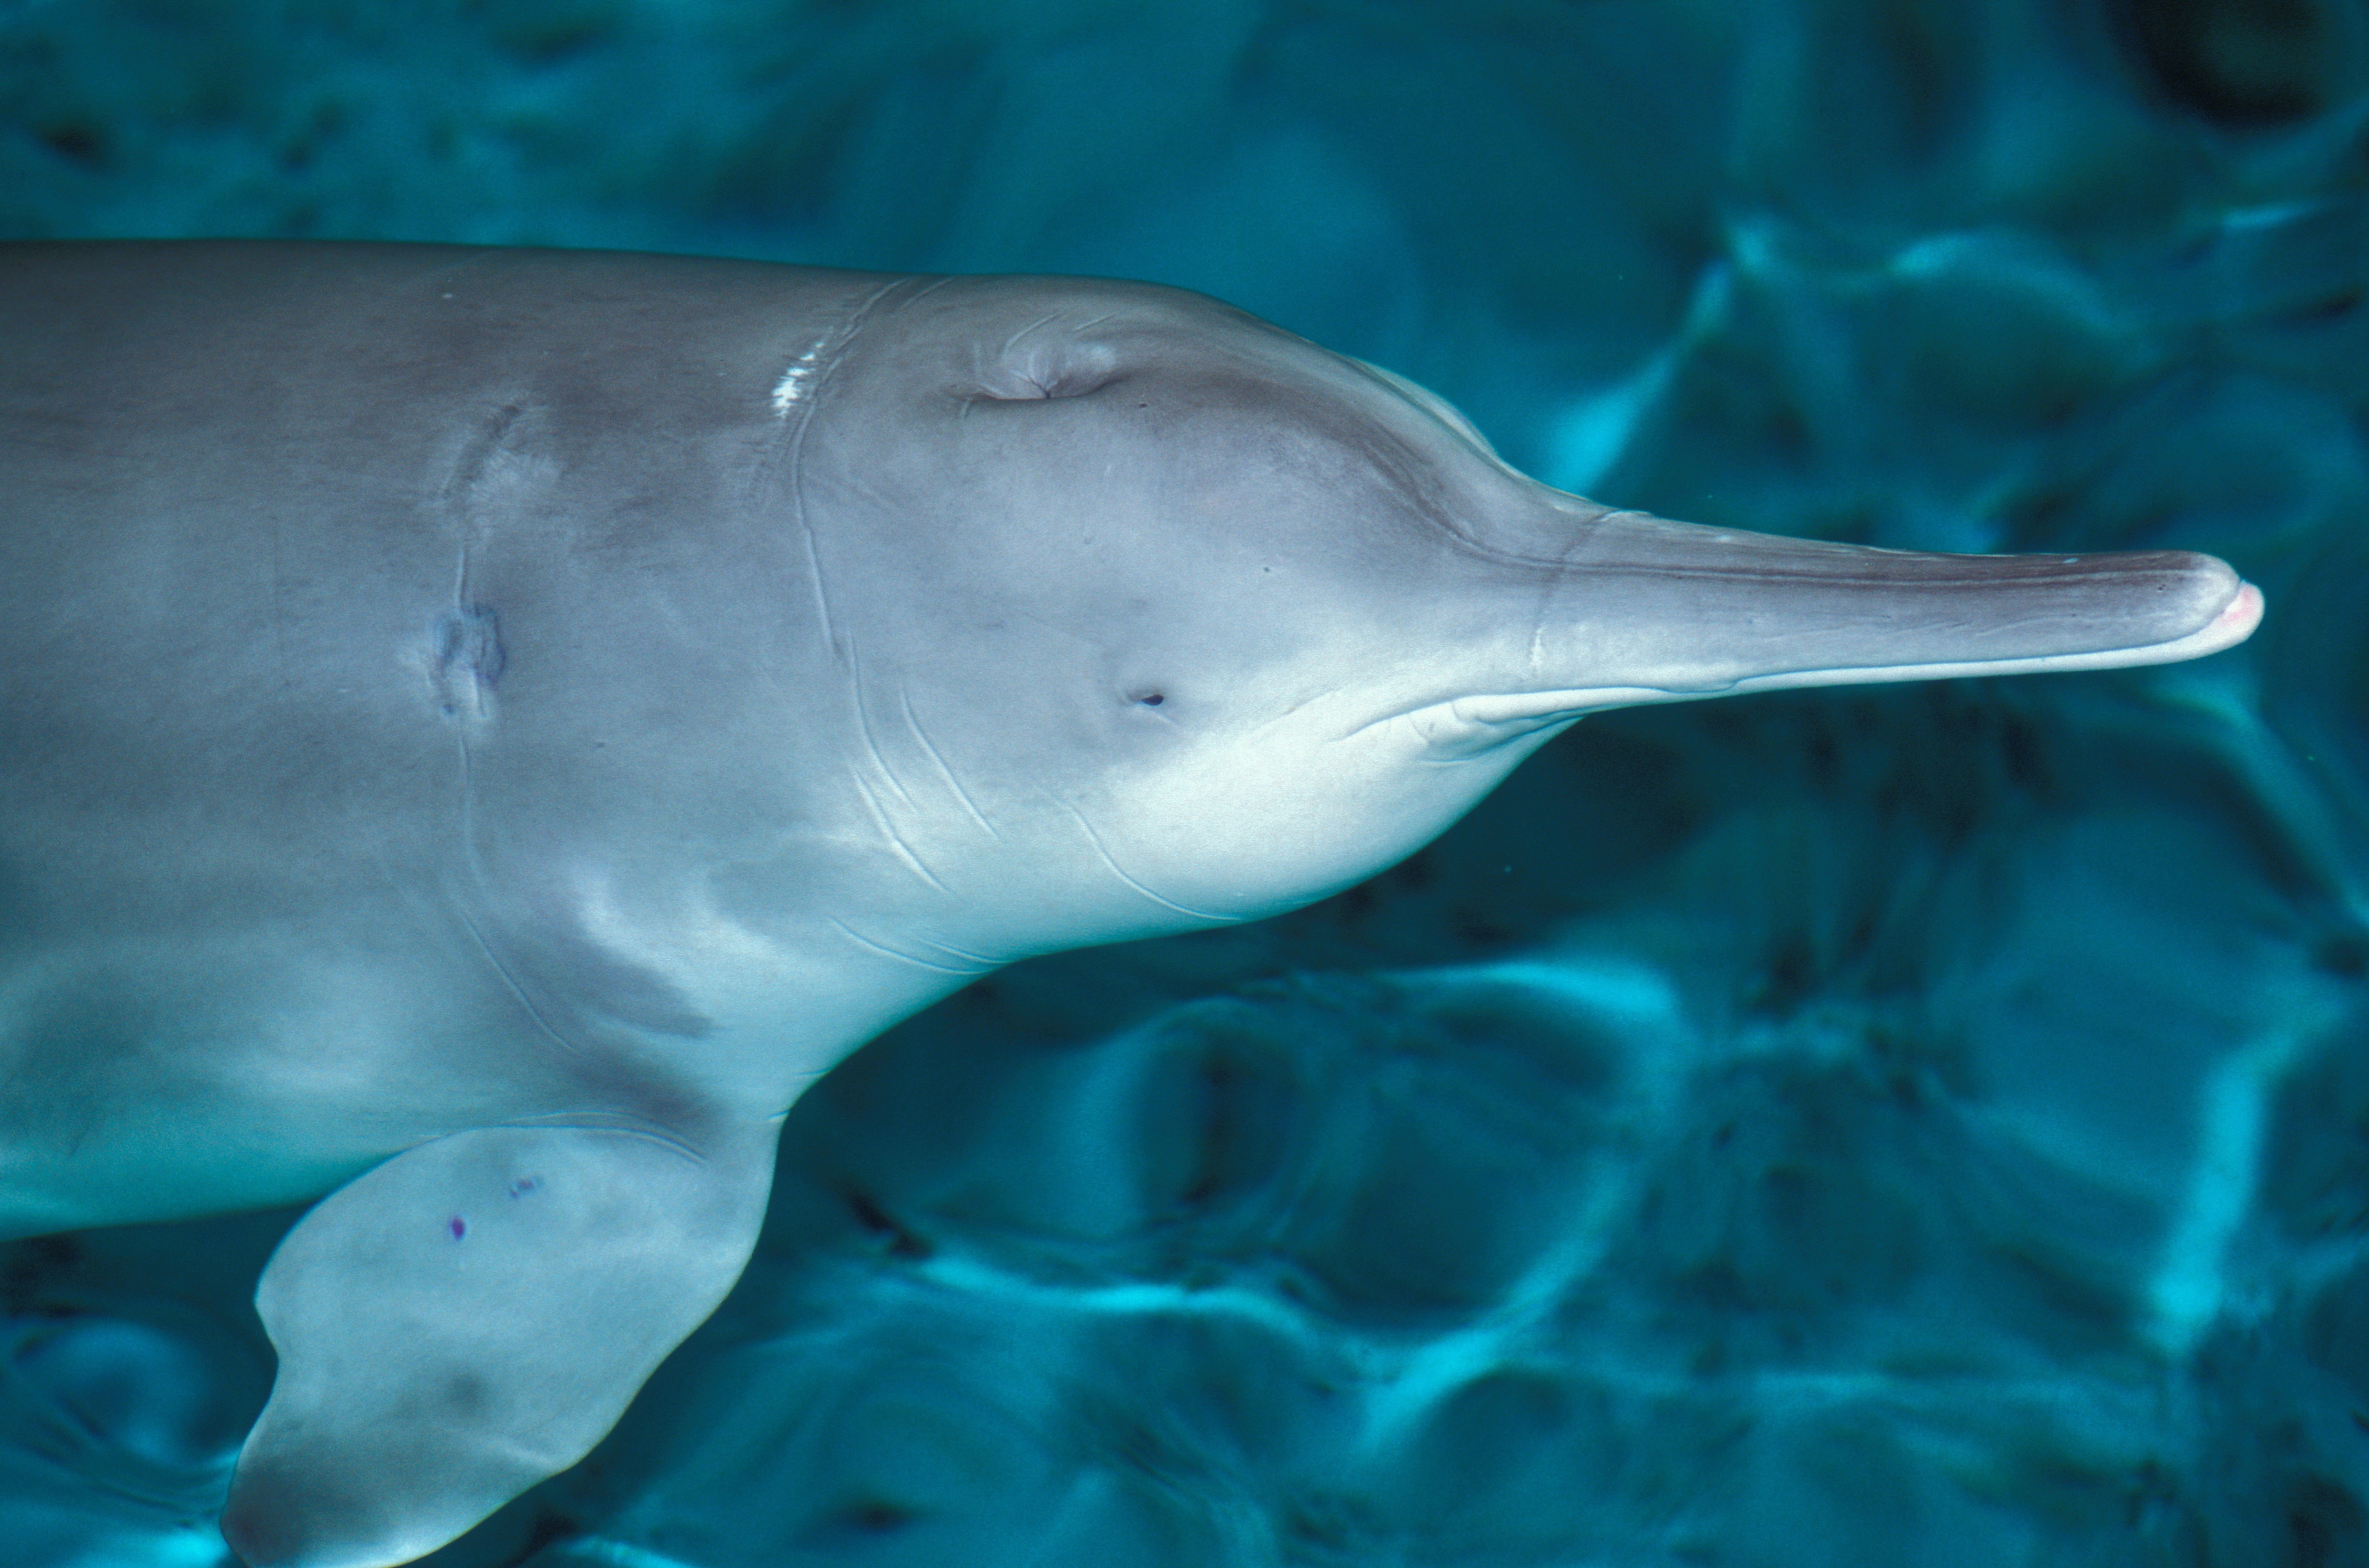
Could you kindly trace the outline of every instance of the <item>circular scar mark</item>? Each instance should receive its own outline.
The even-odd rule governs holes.
[[[442,715],[461,719],[489,719],[493,713],[493,693],[507,662],[496,612],[490,605],[474,603],[445,612],[437,621],[430,680]]]

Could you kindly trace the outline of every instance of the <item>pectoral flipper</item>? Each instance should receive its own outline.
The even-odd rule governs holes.
[[[243,1449],[223,1522],[224,1537],[257,1568],[373,1568],[409,1561],[452,1539],[520,1492],[580,1459],[607,1432],[658,1363],[720,1303],[740,1273],[765,1210],[777,1127],[764,1123],[733,1129],[698,1148],[644,1131],[596,1126],[492,1127],[437,1139],[383,1163],[325,1199],[289,1233],[260,1279],[257,1306],[281,1359],[275,1391]]]

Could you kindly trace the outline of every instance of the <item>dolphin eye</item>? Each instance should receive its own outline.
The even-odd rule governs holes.
[[[1158,707],[1165,702],[1164,693],[1155,690],[1131,693],[1130,700],[1138,704],[1148,707]]]

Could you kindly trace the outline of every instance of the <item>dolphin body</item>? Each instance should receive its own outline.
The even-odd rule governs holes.
[[[778,1126],[803,1087],[874,1034],[1001,964],[1047,951],[1262,918],[1349,887],[1441,833],[1537,747],[1591,710],[1784,687],[2146,664],[2207,655],[2249,635],[2261,598],[2219,560],[2184,553],[1974,557],[1893,552],[1691,526],[1596,505],[1517,475],[1436,397],[1199,295],[1141,284],[1060,278],[893,276],[683,258],[403,245],[173,242],[0,246],[0,1236],[318,1200],[264,1270],[257,1298],[280,1370],[235,1471],[223,1532],[258,1568],[365,1568],[418,1557],[587,1451],[738,1277],[765,1209]]]

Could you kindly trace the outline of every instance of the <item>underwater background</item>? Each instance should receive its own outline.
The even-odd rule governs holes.
[[[1043,958],[981,981],[857,1053],[798,1104],[758,1260],[594,1455],[428,1561],[441,1568],[1200,1568],[1552,1565],[2317,1568],[2369,1562],[2369,4],[2325,0],[0,0],[0,237],[288,235],[658,248],[889,269],[1105,273],[1199,288],[1443,393],[1525,471],[1599,499],[1695,521],[1928,550],[2199,549],[2224,555],[2268,595],[2263,628],[2239,650],[2165,669],[1757,696],[1595,716],[1547,749],[1445,839],[1367,886],[1265,925]],[[271,1362],[246,1296],[292,1211],[19,1242],[0,1253],[0,1568],[206,1568],[227,1560],[212,1519]]]

